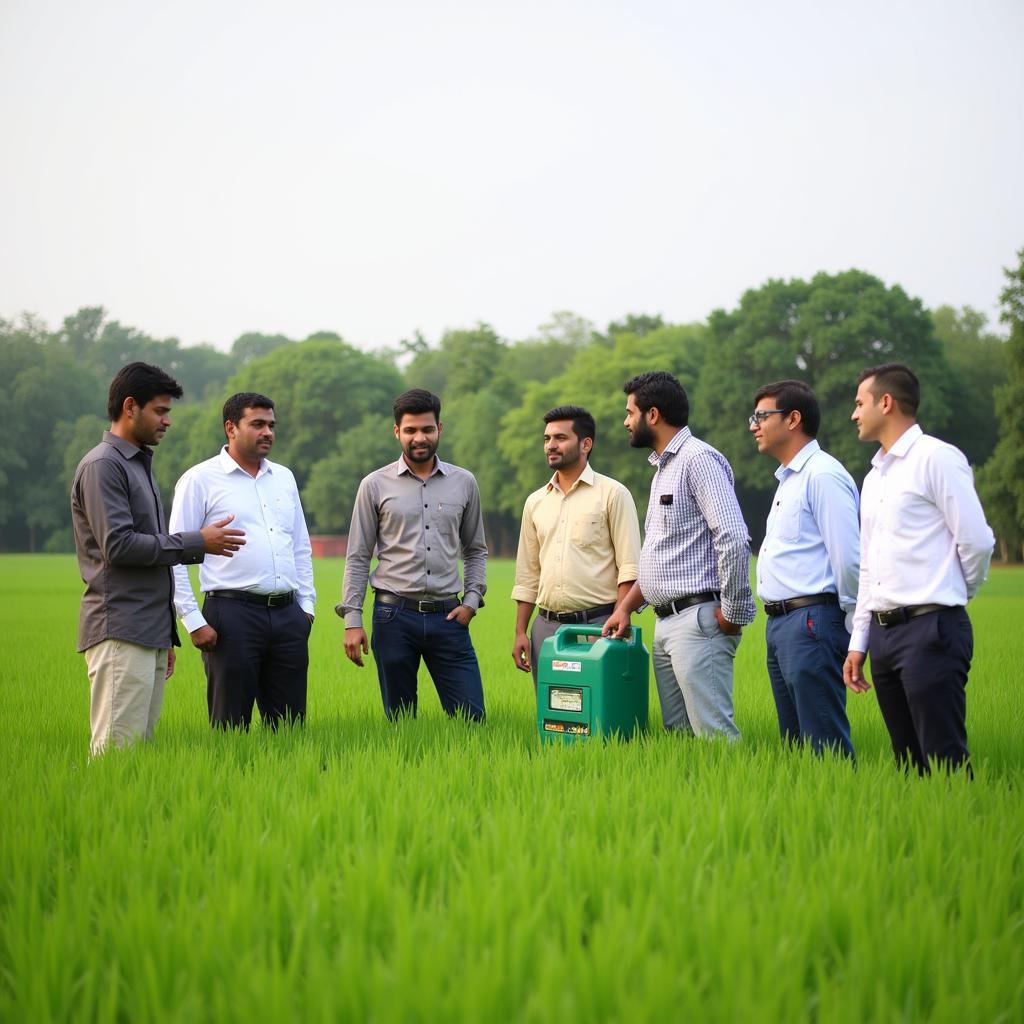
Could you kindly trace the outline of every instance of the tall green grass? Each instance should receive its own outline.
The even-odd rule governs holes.
[[[372,663],[360,671],[343,660],[341,623],[330,610],[340,587],[340,562],[317,564],[320,612],[312,637],[309,722],[304,730],[213,735],[205,723],[205,684],[197,651],[183,651],[155,742],[88,762],[88,695],[83,660],[73,652],[80,585],[71,558],[0,558],[0,610],[6,630],[0,685],[0,1020],[300,1020],[633,1020],[1008,1021],[1024,1019],[1024,830],[1021,669],[1024,574],[998,569],[972,608],[977,652],[969,689],[969,725],[977,779],[909,778],[896,772],[873,694],[850,700],[858,767],[781,750],[764,666],[763,622],[747,630],[737,659],[736,703],[743,744],[703,743],[663,734],[652,689],[652,733],[642,741],[540,746],[536,734],[532,685],[512,664],[511,565],[492,565],[490,599],[472,627],[484,674],[489,719],[482,727],[445,719],[426,680],[417,721],[385,722]]]

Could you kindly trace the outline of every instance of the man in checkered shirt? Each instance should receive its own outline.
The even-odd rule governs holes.
[[[737,740],[740,735],[733,718],[733,665],[743,626],[752,622],[756,611],[749,583],[749,534],[736,498],[732,470],[724,455],[692,435],[687,425],[689,410],[687,395],[677,379],[667,372],[650,372],[631,378],[623,387],[627,396],[625,424],[633,447],[654,449],[649,459],[654,468],[637,581],[605,623],[603,635],[624,636],[628,630],[630,614],[645,604],[653,605],[656,615],[653,649],[654,668],[665,727],[706,737],[720,735]]]

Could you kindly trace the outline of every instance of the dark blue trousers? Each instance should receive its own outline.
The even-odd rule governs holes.
[[[897,761],[904,765],[913,764],[920,774],[928,774],[930,758],[949,770],[969,765],[966,725],[966,684],[973,653],[973,630],[964,607],[952,607],[913,618],[902,624],[883,627],[873,620],[870,625],[869,642],[871,678]]]
[[[854,754],[846,710],[846,693],[842,673],[850,639],[843,610],[837,605],[822,604],[796,609],[784,615],[769,617],[766,628],[768,672],[776,705],[782,738],[790,743],[809,742],[816,754],[828,749],[852,758]]]
[[[404,712],[415,716],[417,708],[417,678],[421,658],[428,669],[444,710],[450,717],[461,713],[470,719],[483,720],[485,713],[481,674],[468,628],[441,612],[424,614],[412,609],[375,603],[372,620],[371,646],[376,664],[385,713],[392,719]]]
[[[312,624],[297,602],[282,607],[272,608],[224,598],[207,598],[203,607],[204,618],[218,633],[216,649],[202,654],[208,682],[207,694],[210,723],[215,726],[249,728],[255,702],[265,724],[275,728],[282,719],[302,721],[306,714],[308,654],[308,639]]]

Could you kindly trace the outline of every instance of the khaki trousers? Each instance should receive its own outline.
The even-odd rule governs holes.
[[[138,738],[151,739],[161,710],[168,656],[168,650],[150,648],[122,640],[108,639],[84,651],[91,688],[90,710],[91,732],[90,752],[94,756],[100,754],[109,744],[118,747],[125,746]]]

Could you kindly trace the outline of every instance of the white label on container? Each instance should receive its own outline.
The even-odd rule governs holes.
[[[549,691],[549,706],[551,710],[581,713],[582,709],[582,690],[574,688],[556,688],[552,687]]]
[[[582,663],[578,661],[553,660],[552,667],[553,671],[582,672]]]

